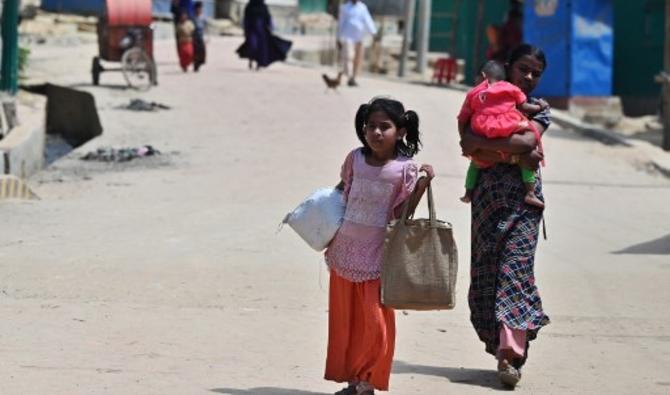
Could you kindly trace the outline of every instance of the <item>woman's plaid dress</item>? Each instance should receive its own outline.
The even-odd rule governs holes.
[[[534,260],[543,210],[524,204],[525,188],[521,178],[518,166],[499,164],[493,167],[481,170],[472,198],[471,250],[471,283],[469,291],[469,304],[471,311],[471,321],[480,339],[485,343],[487,352],[496,356],[499,343],[500,328],[502,323],[513,329],[527,330],[527,341],[535,338],[539,329],[549,323],[549,317],[544,314],[534,275]],[[548,113],[541,113],[533,119],[548,127]],[[537,196],[543,200],[541,177],[538,177],[535,190]],[[528,347],[527,343],[525,355],[519,366],[526,361]]]

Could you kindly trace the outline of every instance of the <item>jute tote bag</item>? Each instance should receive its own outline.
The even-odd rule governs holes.
[[[433,199],[432,189],[429,184],[427,192],[429,219],[416,219],[408,218],[408,208],[409,200],[405,203],[401,218],[390,223],[386,229],[383,257],[381,299],[385,306],[397,309],[414,310],[431,310],[452,309],[455,305],[455,291],[458,263],[457,251],[451,224],[437,219]]]

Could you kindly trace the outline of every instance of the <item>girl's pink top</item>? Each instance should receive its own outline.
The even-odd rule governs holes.
[[[491,84],[485,80],[470,91],[467,95],[458,117],[459,122],[470,122],[473,132],[488,138],[508,137],[514,133],[529,128],[529,123],[524,115],[517,110],[516,106],[527,101],[526,95],[516,86],[506,81],[501,81]]]
[[[360,282],[381,278],[382,252],[386,226],[393,217],[396,209],[402,205],[414,189],[418,176],[418,165],[410,158],[400,156],[382,166],[372,166],[366,163],[365,157],[360,148],[349,153],[342,167],[341,176],[345,186],[343,195],[346,203],[344,221],[325,253],[326,262],[331,270],[335,270],[338,275],[353,282]]]

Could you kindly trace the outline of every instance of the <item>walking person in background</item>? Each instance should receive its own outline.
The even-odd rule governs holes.
[[[373,395],[375,390],[388,390],[395,343],[395,318],[393,309],[381,305],[380,286],[382,250],[387,222],[400,216],[404,202],[411,198],[409,209],[413,211],[434,175],[432,167],[425,164],[419,167],[412,157],[420,150],[419,119],[415,111],[406,111],[403,105],[395,100],[378,98],[360,106],[355,118],[356,134],[362,145],[348,154],[342,166],[340,188],[347,204],[343,223],[325,252],[325,258],[330,271],[328,340],[325,379],[349,385],[335,395]],[[419,171],[424,171],[427,176],[419,177]]]
[[[505,138],[490,139],[476,135],[466,127],[461,137],[462,152],[474,160],[495,163],[492,167],[480,170],[479,179],[471,194],[471,282],[468,296],[472,323],[487,352],[498,358],[498,373],[500,381],[506,386],[513,388],[521,378],[521,367],[525,364],[528,354],[529,342],[536,338],[539,330],[549,323],[549,317],[544,313],[534,274],[535,255],[543,212],[542,208],[524,203],[526,189],[517,165],[536,171],[543,157],[536,134],[532,131],[517,133]],[[537,85],[548,64],[542,50],[525,43],[512,51],[506,66],[507,80],[522,90],[530,104],[541,104],[539,99],[529,96]],[[541,136],[550,125],[549,109],[545,108],[529,117],[530,124]],[[535,196],[543,201],[541,176],[537,174],[535,185]]]
[[[175,39],[178,57],[180,61],[180,65],[183,71],[186,71],[185,67],[187,68],[192,61],[193,55],[192,42],[191,38],[191,49],[189,50],[188,46],[185,42],[185,38],[183,35],[183,29],[188,29],[188,26],[182,24],[182,17],[184,13],[187,19],[192,21],[194,14],[193,0],[171,0],[170,11],[172,13],[175,32]],[[187,62],[189,57],[191,58],[191,62]],[[184,66],[184,62],[186,62],[186,66]],[[181,27],[182,32],[179,31]]]
[[[340,6],[337,34],[337,46],[339,53],[341,71],[349,78],[348,83],[349,86],[358,86],[356,78],[360,70],[363,59],[363,41],[368,34],[373,35],[377,34],[377,29],[366,5],[361,0],[349,0]]]
[[[284,61],[293,43],[278,37],[272,34],[273,27],[271,15],[264,0],[250,0],[245,8],[243,25],[244,27],[245,41],[237,50],[238,55],[249,60],[249,70],[255,66],[257,71],[262,67],[266,67],[276,61]]]
[[[206,49],[205,36],[207,25],[207,19],[204,13],[202,1],[196,1],[194,4],[194,10],[195,14],[194,18],[195,30],[193,39],[194,53],[194,71],[198,72],[200,68],[206,61]]]
[[[176,29],[177,34],[178,54],[181,68],[184,72],[188,72],[188,68],[193,62],[194,55],[193,42],[193,37],[195,30],[195,26],[189,17],[187,11],[182,11],[179,22]]]

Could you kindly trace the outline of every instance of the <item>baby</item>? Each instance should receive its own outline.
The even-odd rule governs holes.
[[[548,105],[543,101],[539,104],[531,104],[527,102],[526,95],[516,86],[506,81],[504,65],[496,61],[489,61],[481,69],[480,78],[481,82],[468,93],[458,116],[458,125],[460,135],[464,133],[468,124],[476,135],[488,138],[506,138],[513,134],[529,131],[534,131],[540,145],[540,135],[531,123],[527,119],[526,115],[533,115],[546,109]],[[491,167],[493,163],[472,160],[466,175],[465,195],[460,199],[466,203],[470,202],[480,169]],[[535,172],[521,167],[521,174],[526,190],[524,201],[530,205],[543,208],[544,204],[536,195],[534,191],[536,179]]]

